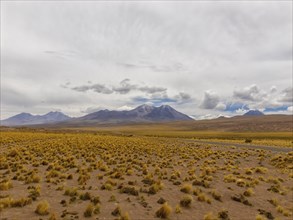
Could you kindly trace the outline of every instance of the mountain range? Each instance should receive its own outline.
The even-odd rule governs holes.
[[[33,115],[29,113],[22,113],[1,121],[1,125],[8,126],[31,125],[41,124],[64,123],[71,123],[75,124],[84,123],[109,123],[138,122],[160,122],[179,121],[183,121],[194,120],[186,115],[177,111],[169,105],[163,105],[159,107],[152,106],[143,104],[134,109],[128,111],[102,110],[80,117],[76,118],[72,118],[60,112],[50,112],[44,115]]]
[[[50,112],[46,114],[42,115],[33,115],[29,113],[21,113],[4,120],[2,120],[0,124],[4,126],[10,126],[29,125],[44,124],[60,122],[65,121],[70,119],[72,118],[66,115],[61,112],[56,112],[58,111],[54,112]]]
[[[0,125],[5,126],[15,126],[32,125],[53,124],[76,125],[103,124],[128,123],[160,122],[187,121],[193,121],[194,119],[182,113],[177,111],[169,105],[164,105],[157,107],[149,105],[143,104],[131,110],[125,110],[121,111],[115,110],[107,110],[109,109],[102,110],[85,115],[85,116],[73,118],[68,116],[61,112],[50,112],[46,114],[42,115],[33,115],[29,113],[21,113],[1,121]],[[265,115],[260,111],[256,110],[250,110],[242,116],[261,116]]]
[[[264,113],[258,110],[250,110],[243,115],[245,116],[260,116],[264,115]]]
[[[194,120],[186,115],[177,111],[173,108],[168,105],[163,105],[159,107],[156,107],[144,104],[134,109],[128,111],[124,110],[125,111],[117,111],[103,110],[89,114],[85,116],[75,119],[75,120],[107,122],[108,121],[118,122],[129,121],[135,122],[152,121],[177,121]]]

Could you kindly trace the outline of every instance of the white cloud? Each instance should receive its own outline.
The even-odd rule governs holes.
[[[271,88],[270,89],[266,91],[262,89],[258,86],[258,85],[254,84],[252,85],[247,87],[235,89],[233,92],[233,97],[231,98],[232,102],[240,102],[244,105],[245,105],[251,109],[258,109],[258,110],[262,109],[264,110],[268,108],[271,112],[278,111],[280,111],[278,109],[282,108],[282,109],[291,104],[290,100],[292,100],[292,87],[287,87],[289,88],[284,89],[280,92],[277,91],[276,86],[271,86]]]
[[[285,89],[281,92],[281,96],[279,100],[282,102],[289,103],[293,103],[293,87],[289,87]]]
[[[277,87],[276,86],[272,86],[270,89],[270,93],[274,93],[277,92]]]
[[[209,90],[205,91],[204,98],[201,104],[201,107],[204,109],[212,109],[216,108],[220,100],[219,96],[214,92],[214,91]]]
[[[236,114],[242,115],[248,112],[250,110],[242,109],[238,109],[234,112],[236,112]]]
[[[222,103],[221,103],[217,104],[217,106],[215,108],[216,110],[223,111],[226,109],[226,105]]]
[[[243,100],[246,101],[259,101],[263,99],[266,95],[266,93],[260,90],[256,84],[253,84],[253,85],[246,87],[242,89],[238,89],[234,90],[233,96],[237,99]]]
[[[74,1],[48,2],[42,3],[35,1],[3,1],[1,7],[1,118],[11,116],[19,110],[34,113],[41,111],[51,111],[54,107],[78,116],[89,106],[104,106],[113,110],[125,105],[132,106],[137,104],[133,98],[140,96],[147,102],[156,102],[160,98],[166,101],[176,101],[175,105],[178,110],[191,115],[199,113],[205,115],[206,108],[214,114],[223,109],[226,102],[238,99],[254,107],[263,107],[270,104],[277,105],[283,104],[290,105],[290,96],[284,94],[280,97],[278,91],[282,91],[292,85],[292,1],[251,2],[231,1],[209,2],[190,1],[182,2],[163,2],[157,1],[145,2],[120,2],[92,1],[82,2]],[[198,102],[202,97],[202,93],[209,89],[219,92],[216,94],[208,93],[202,103]],[[231,94],[236,86],[236,95],[233,99]],[[86,90],[90,92],[76,92],[65,87],[81,91]],[[278,90],[270,89],[273,84]],[[245,88],[255,82],[254,86]]]
[[[88,114],[96,112],[102,110],[106,109],[101,107],[91,106],[93,107],[89,107],[84,110],[81,110],[82,113]]]
[[[193,119],[198,120],[208,120],[218,118],[223,116],[226,117],[230,117],[222,114],[205,114],[207,115],[193,116],[192,117]]]
[[[125,105],[123,106],[122,106],[116,109],[120,111],[127,110],[128,111],[133,109],[133,107]]]

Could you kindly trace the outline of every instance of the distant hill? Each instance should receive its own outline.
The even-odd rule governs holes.
[[[13,126],[30,125],[43,124],[59,122],[65,121],[70,119],[72,118],[66,115],[61,112],[50,112],[44,115],[33,115],[29,113],[21,113],[4,120],[3,119],[0,123],[2,126]]]
[[[250,110],[243,115],[245,116],[260,116],[264,115],[264,113],[258,110]]]
[[[231,132],[235,133],[240,132],[293,132],[293,115],[265,115],[257,117],[258,116],[248,116],[238,115],[240,116],[228,117],[230,118],[223,117],[212,119],[199,120],[163,121],[150,121],[146,120],[142,121],[126,120],[122,121],[114,120],[101,121],[97,120],[80,120],[76,118],[69,120],[63,122],[30,126],[30,127],[39,128],[57,129],[59,128],[64,129],[69,128],[79,132],[85,129],[87,132],[89,127],[93,131],[109,132],[115,134],[123,134],[158,135],[175,136],[177,135],[185,137],[200,137],[196,132],[200,132],[200,135],[204,133],[208,134],[213,133],[214,137],[218,136],[223,137],[219,132]]]
[[[149,122],[160,122],[183,121],[188,121],[193,119],[186,115],[177,111],[169,105],[163,105],[159,107],[152,106],[144,104],[133,109],[128,111],[105,110],[101,110],[93,113],[88,114],[84,116],[76,118],[72,118],[60,112],[50,112],[44,115],[33,115],[29,113],[22,113],[1,121],[1,126],[11,126],[30,125],[34,125],[61,124],[68,125],[85,126],[89,124],[97,124],[101,123],[105,124],[126,123]]]
[[[156,107],[144,104],[134,109],[127,111],[126,110],[122,111],[118,111],[102,110],[86,115],[82,117],[71,120],[73,122],[84,122],[88,121],[95,122],[108,122],[113,123],[118,122],[116,123],[125,122],[158,122],[177,121],[181,121],[194,120],[186,115],[177,111],[169,105],[163,105],[159,107]]]

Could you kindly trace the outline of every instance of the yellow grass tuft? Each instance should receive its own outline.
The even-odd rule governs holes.
[[[192,202],[193,202],[193,199],[191,195],[187,195],[183,197],[180,201],[180,205],[183,207],[190,207]]]
[[[161,207],[161,208],[156,211],[156,216],[160,218],[168,218],[172,211],[172,208],[166,203],[168,202],[164,203]]]
[[[37,206],[35,212],[36,213],[40,215],[47,215],[49,214],[48,210],[50,206],[48,202],[45,200],[41,201]]]
[[[183,187],[179,190],[182,192],[190,194],[192,191],[192,185],[190,184],[187,184],[183,185]]]

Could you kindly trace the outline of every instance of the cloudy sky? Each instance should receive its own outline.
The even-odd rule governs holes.
[[[156,105],[167,104],[187,114],[197,118],[241,114],[249,109],[259,109],[267,113],[292,113],[292,1],[247,1],[169,2],[159,1],[147,2],[89,1],[85,2],[71,1],[55,2],[17,1],[1,1],[1,119],[23,112],[39,114],[58,110],[72,116],[80,116],[101,109],[129,109],[145,103]]]

